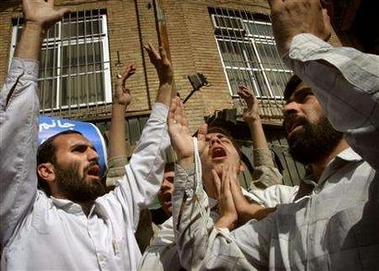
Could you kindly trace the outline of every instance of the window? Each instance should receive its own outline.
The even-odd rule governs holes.
[[[64,19],[49,30],[43,42],[40,58],[39,85],[38,93],[40,98],[41,110],[48,110],[71,108],[86,106],[111,102],[112,98],[109,57],[107,25],[105,10],[92,10],[72,13],[64,17]],[[21,32],[23,20],[19,18],[13,20],[12,51],[12,55]]]
[[[292,73],[283,64],[277,52],[270,22],[268,16],[240,11],[210,8],[209,10],[213,24],[215,36],[229,86],[231,94],[235,96],[239,85],[243,84],[248,86],[255,91],[256,97],[277,98],[282,97],[283,90]]]

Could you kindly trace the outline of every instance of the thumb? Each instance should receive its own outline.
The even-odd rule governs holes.
[[[62,8],[57,11],[59,15],[61,18],[65,15],[69,13],[70,13],[70,9],[68,8]]]
[[[198,140],[203,141],[205,141],[206,133],[207,135],[207,124],[204,124],[200,125],[200,126],[198,130],[198,134],[197,136]]]

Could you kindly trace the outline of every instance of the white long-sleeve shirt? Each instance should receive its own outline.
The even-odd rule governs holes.
[[[279,206],[278,210],[259,222],[253,220],[231,232],[226,229],[214,229],[212,221],[207,214],[209,208],[204,191],[198,185],[194,173],[200,165],[195,163],[195,169],[183,170],[178,166],[175,181],[173,216],[176,241],[181,264],[189,270],[207,269],[234,270],[377,270],[379,263],[379,175],[377,171],[379,167],[379,150],[378,146],[379,130],[379,109],[378,105],[379,85],[379,56],[367,55],[353,49],[335,48],[313,36],[308,34],[301,34],[294,38],[287,62],[314,90],[333,125],[345,134],[351,145],[359,154],[349,148],[341,152],[330,162],[320,178],[319,182],[310,195],[294,203]]]
[[[135,270],[141,255],[134,234],[138,221],[140,208],[150,203],[159,189],[163,174],[165,162],[165,153],[169,145],[166,123],[168,109],[166,105],[156,103],[142,134],[138,145],[125,169],[126,173],[112,192],[96,199],[87,218],[80,205],[70,201],[47,196],[42,192],[37,190],[36,161],[39,102],[36,93],[38,69],[38,62],[14,58],[1,94],[0,103],[0,126],[1,134],[0,157],[0,230],[2,251],[1,260],[1,270]]]
[[[254,161],[255,165],[253,173],[253,180],[250,187],[250,193],[243,189],[245,197],[265,207],[274,207],[279,204],[292,202],[299,187],[292,187],[281,185],[273,185],[281,182],[282,176],[274,164],[271,151],[267,149],[254,149]],[[180,263],[175,241],[172,216],[161,225],[160,224],[159,230],[152,240],[142,256],[142,259],[137,270],[147,271],[154,270],[154,271],[167,270],[171,271],[184,270]],[[218,203],[215,199],[208,198],[211,210],[210,215],[213,221],[217,221],[220,215],[216,207]],[[269,187],[265,189],[256,189],[257,183],[261,187]]]

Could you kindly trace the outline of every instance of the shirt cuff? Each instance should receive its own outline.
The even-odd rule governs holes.
[[[273,163],[274,157],[272,151],[268,149],[258,148],[253,150],[254,166],[259,166],[264,165],[270,167],[274,167],[274,161]]]
[[[10,76],[14,76],[18,77],[23,74],[28,75],[32,77],[36,80],[38,79],[39,67],[39,62],[34,60],[23,59],[15,57],[13,57],[9,71]]]
[[[128,159],[126,155],[121,155],[123,156],[118,156],[110,158],[108,162],[108,167],[107,176],[110,177],[122,177],[124,174],[125,176],[125,165],[127,165],[128,161]]]
[[[195,179],[193,175],[195,174],[195,165],[193,165],[187,169],[183,169],[179,164],[175,164],[175,175],[174,188],[178,191],[184,191],[185,194],[190,198],[192,198],[194,194],[195,185]]]
[[[293,38],[289,53],[289,59],[299,60],[303,62],[322,58],[324,57],[319,54],[323,54],[334,48],[332,45],[313,35],[308,33],[304,33],[297,35]]]
[[[161,103],[154,103],[152,107],[152,111],[150,117],[152,119],[157,119],[166,122],[167,120],[167,119],[169,108],[170,107],[165,104]]]

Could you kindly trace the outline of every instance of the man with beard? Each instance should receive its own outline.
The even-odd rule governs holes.
[[[191,146],[191,137],[186,134],[184,117],[181,106],[172,107],[169,119],[169,130],[171,141],[179,157],[175,181],[173,217],[179,256],[184,267],[195,269],[253,270],[271,269],[280,270],[376,270],[379,265],[379,193],[378,180],[379,160],[377,142],[379,135],[379,110],[378,101],[379,77],[378,56],[368,55],[351,48],[336,48],[325,42],[330,36],[331,31],[329,21],[318,0],[289,1],[269,0],[274,33],[279,52],[287,63],[312,89],[301,83],[286,94],[287,103],[284,109],[285,126],[293,154],[312,167],[312,180],[315,186],[310,194],[292,203],[278,206],[277,210],[261,221],[252,220],[235,230],[239,218],[237,198],[233,186],[233,165],[225,165],[219,175],[222,200],[220,205],[222,216],[214,225],[206,214],[209,209],[202,190],[198,183],[196,173],[201,171],[203,163],[199,161],[197,148],[201,151],[205,137],[205,130]],[[326,116],[335,129],[343,133],[351,148],[336,134],[334,139],[322,144],[325,151],[316,150],[321,147],[305,137],[317,131],[324,130]],[[302,154],[302,148],[308,148],[308,156]],[[316,134],[320,141],[326,137]]]
[[[38,57],[41,47],[43,36],[50,27],[60,20],[68,9],[54,10],[54,1],[34,0],[23,0],[23,7],[25,24],[0,97],[0,127],[1,133],[0,156],[0,224],[1,270],[135,270],[141,255],[133,233],[138,225],[139,210],[151,202],[159,189],[162,178],[166,152],[169,146],[166,124],[168,109],[173,94],[172,81],[173,75],[170,63],[164,53],[156,58],[160,83],[156,102],[129,163],[125,168],[125,176],[119,180],[114,190],[106,194],[101,178],[98,162],[98,154],[92,144],[78,132],[63,132],[44,142],[40,148],[37,160],[37,120],[39,109],[39,100],[36,94],[38,75]],[[45,185],[45,192],[37,189],[37,176]]]
[[[293,75],[288,82],[284,91],[284,97],[286,104],[283,111],[284,115],[283,125],[289,146],[289,152],[293,159],[307,166],[310,174],[300,183],[298,192],[294,200],[299,199],[309,194],[317,184],[320,177],[331,157],[335,157],[339,153],[349,147],[341,132],[334,129],[324,114],[318,114],[322,109],[312,91],[297,75]],[[301,104],[304,104],[301,109],[299,109]]]

